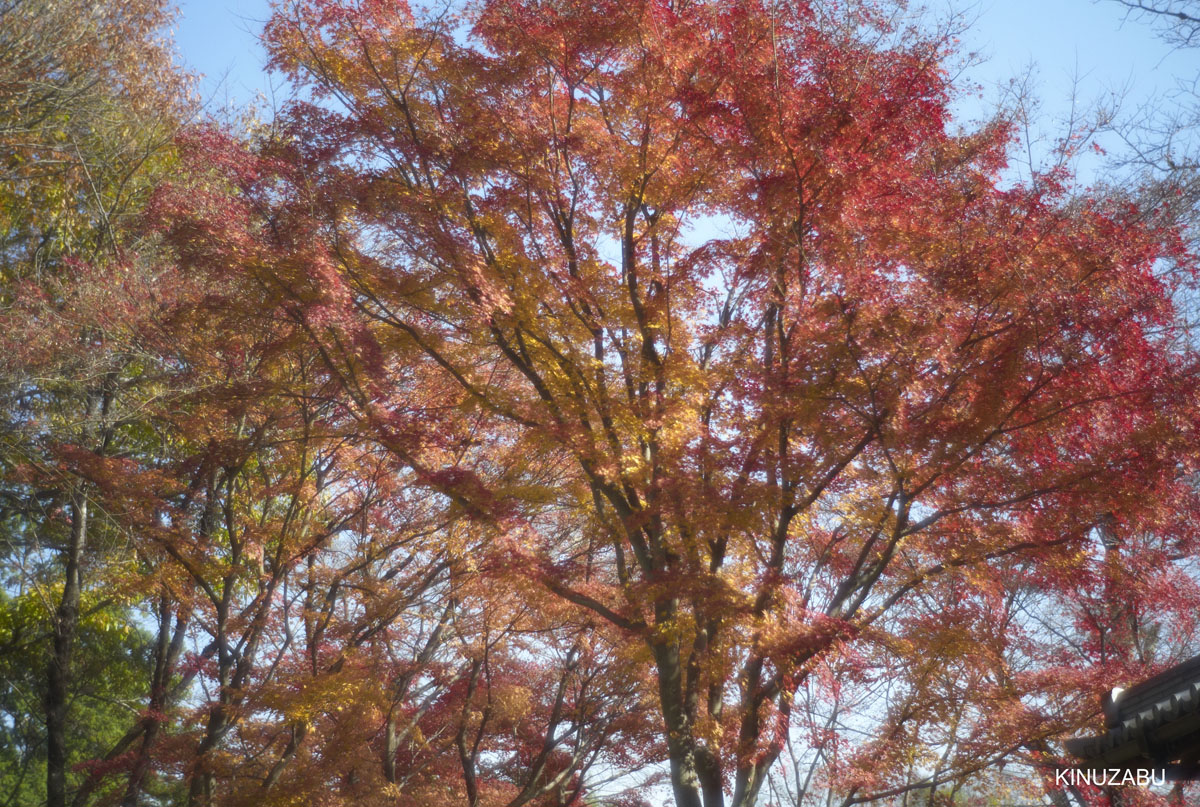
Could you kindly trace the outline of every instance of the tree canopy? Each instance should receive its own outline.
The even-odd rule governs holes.
[[[1079,189],[1064,162],[1021,183],[1006,170],[1018,133],[1005,113],[969,132],[952,120],[954,33],[916,24],[889,3],[492,0],[430,12],[390,0],[292,0],[277,5],[263,38],[294,99],[264,124],[182,126],[161,171],[136,165],[149,184],[105,254],[74,245],[48,281],[29,235],[5,279],[5,316],[13,326],[6,419],[16,439],[3,461],[8,577],[0,606],[50,626],[39,639],[0,621],[0,644],[50,654],[45,736],[94,719],[106,728],[48,755],[46,803],[189,804],[644,805],[669,795],[678,807],[983,801],[1048,796],[1058,805],[1109,803],[1116,795],[1059,786],[1049,766],[1066,761],[1061,741],[1098,724],[1099,692],[1146,675],[1197,650],[1197,355],[1185,317],[1196,261],[1160,196]],[[91,657],[122,657],[122,675],[106,681],[127,716],[66,707],[89,684]],[[83,614],[123,616],[121,640],[103,640],[76,626]],[[1131,790],[1123,803],[1166,803]]]

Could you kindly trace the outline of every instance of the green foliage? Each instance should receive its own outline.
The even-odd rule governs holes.
[[[63,807],[89,776],[85,762],[113,755],[112,765],[125,764],[114,750],[133,728],[141,725],[155,668],[152,637],[139,625],[150,624],[136,608],[139,562],[115,516],[94,505],[96,473],[108,457],[162,450],[141,408],[159,389],[145,380],[160,368],[144,359],[148,319],[157,315],[152,253],[138,220],[151,191],[175,163],[170,141],[188,112],[187,77],[174,68],[169,41],[161,36],[173,13],[165,0],[59,2],[55,0],[0,0],[0,565],[0,804],[42,804]]]
[[[119,741],[143,706],[146,683],[154,666],[151,656],[152,635],[139,625],[145,615],[125,604],[111,604],[96,600],[94,593],[78,628],[72,673],[76,684],[69,703],[68,716],[71,734],[69,782],[73,791],[88,774],[79,764],[101,758]],[[40,717],[46,692],[45,670],[49,661],[50,614],[46,606],[57,592],[34,585],[14,595],[0,588],[0,805],[34,805],[46,802],[45,724]]]

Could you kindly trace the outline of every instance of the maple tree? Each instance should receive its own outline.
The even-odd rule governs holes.
[[[160,744],[154,764],[174,767],[188,784],[187,804],[285,803],[320,790],[331,803],[490,803],[546,805],[576,803],[590,792],[584,773],[601,768],[627,774],[641,763],[636,748],[654,744],[640,690],[603,627],[581,624],[547,602],[541,608],[497,570],[471,562],[483,537],[472,514],[449,499],[428,496],[418,475],[389,450],[409,439],[423,439],[441,471],[459,462],[467,443],[438,429],[441,385],[414,386],[405,397],[410,423],[382,422],[365,431],[340,376],[310,348],[313,328],[339,313],[314,285],[279,283],[293,270],[321,264],[309,245],[313,224],[295,174],[279,159],[253,155],[218,130],[199,131],[184,152],[191,181],[166,186],[152,213],[181,264],[208,284],[208,290],[177,309],[176,364],[208,386],[196,384],[185,414],[163,425],[190,447],[164,477],[162,463],[121,470],[92,469],[107,510],[135,528],[166,574],[173,575],[172,600],[184,604],[199,651],[178,666],[204,693],[191,710],[175,704],[184,730]]]
[[[1015,133],[1003,115],[974,132],[953,132],[952,35],[912,25],[889,3],[492,0],[430,13],[390,0],[314,0],[280,3],[264,38],[299,99],[268,123],[190,126],[164,150],[181,86],[154,37],[164,7],[148,1],[77,21],[56,5],[19,0],[0,19],[37,22],[40,41],[78,24],[50,95],[29,94],[38,59],[0,68],[0,137],[14,144],[4,222],[2,410],[6,419],[0,521],[15,575],[1,587],[0,647],[21,654],[4,660],[0,752],[30,768],[38,744],[19,663],[48,668],[46,801],[58,804],[642,806],[668,788],[678,806],[955,802],[1009,793],[1070,807],[1114,796],[1059,788],[1046,773],[1068,735],[1095,727],[1097,696],[1195,650],[1200,601],[1193,530],[1198,367],[1182,320],[1193,259],[1157,197],[1078,189],[1062,161],[1022,185],[1005,174]],[[159,77],[87,56],[107,40],[162,67]],[[106,659],[119,671],[102,690],[87,678]],[[121,706],[53,711],[73,696]],[[43,798],[19,779],[3,800]],[[67,727],[98,726],[68,742]]]
[[[386,356],[422,354],[458,385],[459,406],[521,444],[527,474],[548,464],[557,470],[552,492],[487,466],[435,477],[410,445],[395,454],[467,506],[493,515],[489,555],[505,557],[562,599],[622,630],[650,656],[677,804],[753,804],[791,733],[800,688],[843,688],[873,673],[905,682],[856,749],[824,756],[821,774],[851,803],[951,781],[1014,752],[1068,727],[1034,705],[1079,683],[1079,675],[1051,676],[1046,643],[1017,646],[1018,624],[1005,600],[1026,587],[1067,597],[1079,576],[1099,568],[1087,548],[1103,518],[1115,519],[1124,535],[1151,534],[1186,555],[1192,538],[1161,526],[1189,508],[1194,360],[1172,331],[1171,281],[1157,266],[1188,260],[1177,240],[1146,225],[1142,212],[1099,196],[1073,195],[1063,170],[1008,188],[999,184],[1011,135],[1003,120],[969,135],[949,132],[948,40],[901,27],[871,5],[485,2],[460,16],[417,14],[400,3],[288,3],[267,27],[275,62],[313,96],[293,110],[294,155],[324,216],[328,254],[313,281],[343,314],[320,322],[320,341],[353,332],[329,358],[356,391],[364,420],[406,382],[398,367],[360,359],[367,341]],[[958,707],[966,752],[944,756],[933,779],[908,776],[949,718],[943,703]],[[567,534],[538,530],[537,515],[550,495],[580,520]],[[731,235],[706,238],[705,222]]]

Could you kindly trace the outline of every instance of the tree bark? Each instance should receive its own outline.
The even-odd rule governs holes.
[[[695,743],[683,704],[682,668],[677,640],[670,639],[653,646],[658,676],[659,691],[662,713],[667,731],[667,740],[671,779],[676,807],[715,807],[702,802],[700,773],[695,751]],[[659,623],[667,622],[669,618],[663,613],[664,607],[659,605]]]
[[[168,686],[183,645],[187,620],[182,614],[176,618],[174,632],[171,631],[172,611],[170,598],[164,592],[159,605],[159,630],[155,654],[155,669],[151,685],[151,693],[145,719],[142,742],[121,803],[123,807],[136,807],[151,767],[151,754],[164,719],[169,697]]]
[[[53,629],[53,651],[48,667],[48,683],[45,704],[47,735],[47,807],[67,807],[66,774],[68,763],[68,754],[66,733],[67,713],[72,660],[81,593],[81,564],[87,536],[88,505],[85,495],[77,486],[71,497],[71,524],[65,562],[65,579],[62,597],[57,609]]]

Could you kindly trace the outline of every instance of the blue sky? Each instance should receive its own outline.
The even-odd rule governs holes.
[[[1194,71],[1200,61],[1196,52],[1174,50],[1160,40],[1146,18],[1126,18],[1126,11],[1114,0],[983,0],[976,4],[978,21],[964,38],[966,46],[990,56],[987,73],[993,78],[1020,72],[1030,61],[1038,64],[1049,89],[1062,92],[1070,88],[1070,77],[1077,72],[1091,85],[1101,88],[1133,81],[1141,90],[1157,85],[1165,89],[1175,76]],[[964,7],[965,3],[953,2],[948,7]]]
[[[998,96],[999,87],[1034,65],[1037,91],[1048,128],[1067,113],[1074,77],[1078,76],[1081,101],[1090,102],[1114,91],[1126,90],[1125,112],[1169,92],[1180,79],[1200,76],[1200,50],[1174,50],[1159,39],[1147,20],[1129,19],[1115,0],[930,0],[932,11],[951,9],[976,20],[963,37],[963,51],[979,53],[985,61],[971,70],[965,78],[984,86],[984,98],[976,108],[968,103],[959,106],[964,119],[983,116]],[[263,72],[264,56],[256,37],[269,13],[268,0],[182,0],[175,35],[182,59],[190,69],[203,75],[199,89],[212,108],[244,104],[261,93],[269,106],[272,95],[271,81]]]
[[[270,80],[264,73],[265,56],[256,39],[270,13],[268,0],[178,0],[179,13],[174,32],[176,45],[184,64],[189,70],[201,74],[200,91],[204,100],[220,108],[227,103],[243,104],[254,99],[259,92],[269,96]]]

